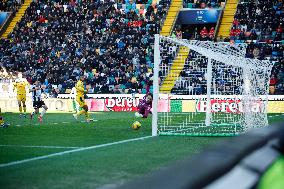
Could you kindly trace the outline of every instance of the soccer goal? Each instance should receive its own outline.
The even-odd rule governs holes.
[[[245,58],[246,50],[246,44],[239,44],[219,43],[207,41],[186,40],[161,36],[155,34],[154,53],[153,105],[152,130],[152,135],[178,135],[201,136],[230,136],[245,132],[250,128],[268,126],[267,113],[267,105],[270,73],[273,65],[270,61]]]

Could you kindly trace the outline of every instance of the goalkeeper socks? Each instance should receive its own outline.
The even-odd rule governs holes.
[[[20,104],[19,109],[20,113],[22,113],[22,106]]]
[[[26,114],[26,106],[23,106],[23,109]]]
[[[41,117],[43,117],[43,116],[46,112],[46,110],[44,108],[41,113]]]
[[[82,115],[83,113],[84,115],[86,111],[84,110],[82,110],[78,112],[77,115],[78,116]]]

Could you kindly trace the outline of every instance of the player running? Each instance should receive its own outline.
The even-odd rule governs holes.
[[[85,76],[80,76],[80,78],[76,84],[75,86],[76,90],[76,100],[82,110],[77,113],[78,114],[73,114],[73,117],[77,120],[79,115],[85,114],[86,120],[88,122],[92,121],[92,119],[90,119],[90,116],[88,112],[88,107],[85,102],[85,98],[84,97],[87,92],[87,90],[85,90],[84,85]]]
[[[153,95],[149,92],[150,90],[150,86],[147,86],[146,95],[142,98],[144,99],[140,100],[138,107],[138,111],[135,114],[136,118],[137,117],[147,118],[149,114],[152,114],[151,109],[152,109],[152,105]]]
[[[22,116],[22,111],[24,111],[24,118],[26,115],[26,89],[29,85],[28,81],[24,78],[22,77],[22,73],[20,72],[18,73],[18,77],[15,81],[14,86],[14,90],[16,90],[17,94],[17,99],[19,108],[20,116]]]
[[[41,97],[42,93],[42,88],[38,80],[36,80],[32,86],[31,85],[30,91],[32,94],[33,108],[34,106],[35,111],[31,113],[31,119],[32,119],[34,115],[39,113],[39,109],[42,108],[44,108],[43,109],[39,117],[38,116],[38,121],[42,123],[43,117],[46,112],[48,108],[45,104]]]

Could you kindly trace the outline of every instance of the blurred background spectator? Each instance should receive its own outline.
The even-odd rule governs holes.
[[[24,0],[1,0],[0,3],[0,13],[1,11],[6,12],[16,12],[24,2]]]

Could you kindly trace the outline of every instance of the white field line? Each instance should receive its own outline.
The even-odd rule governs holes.
[[[31,145],[33,146],[27,145],[15,145],[3,144],[1,145],[0,143],[0,147],[14,147],[29,148],[52,148],[61,149],[61,148],[65,149],[69,149],[82,148],[80,147],[71,147],[65,146],[67,147],[61,146],[43,146],[39,145],[41,146],[37,146]]]
[[[273,117],[284,116],[284,114],[278,114],[274,115],[270,115],[267,117]]]
[[[18,161],[16,161],[8,163],[0,164],[0,168],[2,167],[6,167],[16,165],[25,163],[38,160],[45,159],[52,157],[59,156],[66,154],[74,153],[76,152],[80,152],[82,151],[94,149],[101,148],[114,145],[125,143],[135,141],[146,139],[151,137],[153,136],[145,136],[147,137],[143,137],[130,139],[120,141],[109,143],[98,145],[88,147],[84,147],[71,150],[69,150],[61,152],[51,154],[42,156],[34,157],[35,158],[26,159]]]
[[[46,124],[54,125],[63,124],[69,124],[72,122],[53,122],[51,123],[43,123]],[[79,124],[80,122],[83,123],[87,123],[87,121],[78,121]],[[16,124],[18,125],[14,125],[18,127],[23,126],[24,125]],[[32,124],[35,125],[41,125],[38,123],[34,123],[36,124]],[[96,122],[99,120],[94,120],[91,122]],[[90,121],[89,123],[91,123]]]

